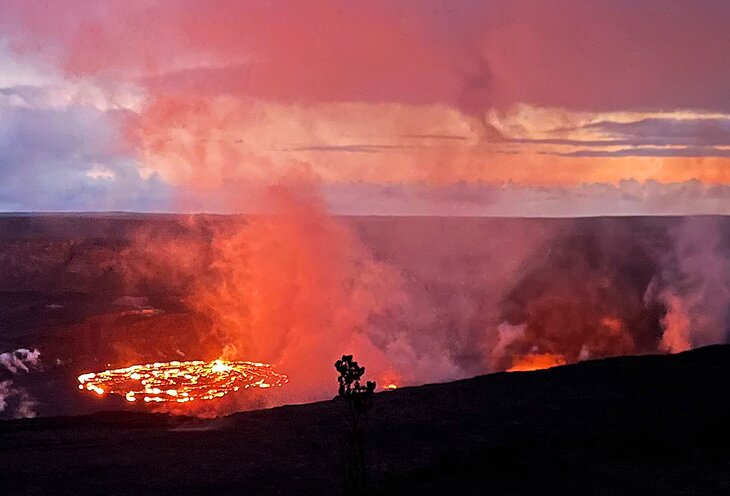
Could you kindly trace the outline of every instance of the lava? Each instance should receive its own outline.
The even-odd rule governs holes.
[[[123,396],[130,402],[140,400],[146,402],[167,402],[184,403],[200,400],[212,400],[240,390],[253,387],[262,388],[278,387],[290,381],[287,376],[273,371],[271,365],[245,361],[230,361],[220,359],[212,361],[183,361],[159,362],[143,365],[133,365],[129,367],[83,374],[78,377],[79,389],[95,393],[99,395],[112,394]]]
[[[562,356],[549,353],[544,353],[542,354],[531,354],[519,356],[514,358],[512,366],[506,370],[509,372],[526,371],[545,369],[566,364],[566,359]]]

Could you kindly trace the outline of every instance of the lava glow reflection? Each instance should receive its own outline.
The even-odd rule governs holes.
[[[515,358],[512,366],[506,370],[509,372],[529,371],[545,369],[567,364],[566,359],[561,355],[546,353],[541,354],[534,354],[519,356]]]
[[[288,376],[274,372],[271,366],[267,364],[243,361],[229,361],[220,359],[211,362],[199,361],[177,361],[139,365],[93,373],[82,374],[78,377],[79,389],[93,392],[99,395],[114,394],[124,396],[127,401],[162,402],[171,402],[184,403],[199,400],[211,400],[247,388],[268,388],[274,386],[281,386],[288,382]]]

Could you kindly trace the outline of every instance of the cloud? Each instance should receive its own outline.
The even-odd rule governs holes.
[[[154,176],[146,180],[141,177],[132,150],[120,146],[120,124],[126,112],[117,110],[103,111],[89,105],[73,105],[62,107],[47,107],[48,97],[41,88],[4,88],[1,93],[5,95],[23,95],[23,104],[0,105],[0,168],[3,178],[0,188],[0,210],[157,210],[166,208],[169,204],[167,187]]]
[[[724,89],[730,82],[730,67],[716,62],[724,59],[730,47],[730,41],[725,34],[730,5],[712,0],[693,2],[681,0],[633,2],[628,0],[609,2],[600,0],[544,2],[540,0],[519,0],[510,2],[498,2],[503,8],[492,14],[490,27],[484,28],[482,45],[498,84],[497,99],[507,104],[514,101],[578,110],[599,111],[691,108],[730,111],[730,98]]]
[[[348,145],[314,145],[290,148],[289,151],[306,151],[329,152],[363,153],[377,153],[384,150],[403,149],[408,147],[401,145],[364,144],[350,144]]]
[[[580,149],[575,151],[563,153],[553,153],[551,154],[567,157],[730,157],[730,149],[710,147],[682,147],[678,148],[646,147],[632,147],[615,150]]]
[[[690,145],[699,146],[717,146],[721,145],[730,146],[730,118],[658,118],[654,117],[628,122],[602,121],[586,125],[583,129],[596,130],[606,134],[634,140],[640,144]]]
[[[699,181],[664,184],[656,181],[643,182],[626,180],[617,184],[599,183],[558,186],[526,186],[513,183],[502,185],[497,184],[464,182],[447,185],[419,184],[391,184],[385,185],[358,183],[330,185],[325,188],[326,198],[335,212],[348,214],[405,215],[560,217],[611,215],[653,215],[730,214],[730,185],[707,185]]]
[[[579,148],[571,151],[545,152],[551,154],[574,157],[730,157],[730,129],[730,117],[720,117],[678,118],[672,117],[651,117],[638,120],[628,121],[599,120],[573,129],[563,129],[556,132],[585,133],[593,137],[597,132],[603,139],[520,139],[512,141],[527,144],[553,145]]]
[[[617,114],[608,119],[590,120],[575,126],[561,127],[549,130],[539,137],[511,137],[505,142],[537,149],[537,153],[556,156],[586,158],[617,157],[706,157],[725,158],[730,156],[730,119],[727,115],[719,116],[710,116],[685,112],[685,116],[677,117],[671,112],[633,120],[626,120],[627,116]]]
[[[90,8],[85,1],[68,0],[51,3],[6,2],[4,28],[18,48],[62,59],[65,70],[75,75],[98,74],[107,79],[147,78],[147,83],[171,91],[241,94],[285,102],[367,101],[418,104],[449,104],[481,119],[490,108],[506,108],[518,102],[585,110],[683,108],[730,110],[730,67],[716,62],[724,59],[730,44],[725,34],[730,5],[712,0],[627,1],[557,0],[548,4],[540,0],[492,0],[488,2],[458,1],[447,9],[435,2],[396,4],[384,1],[344,4],[332,0],[240,3],[232,0],[201,3],[190,0],[135,3],[112,1]]]
[[[509,142],[533,145],[545,145],[599,147],[677,146],[694,147],[698,149],[722,146],[730,146],[730,117],[689,117],[677,118],[670,115],[665,117],[652,117],[629,121],[602,120],[588,123],[574,128],[560,128],[552,130],[552,134],[559,135],[568,133],[575,138],[511,138]],[[581,139],[580,135],[591,137]]]
[[[614,2],[557,0],[549,5],[537,0],[461,1],[450,7],[430,0],[417,5],[376,0],[365,5],[328,0],[271,2],[220,0],[203,4],[191,0],[133,3],[112,0],[92,7],[79,0],[31,4],[8,0],[0,25],[15,56],[65,79],[55,91],[31,77],[8,79],[18,84],[0,91],[0,105],[65,112],[69,128],[42,129],[49,137],[47,158],[37,158],[29,146],[0,195],[2,209],[217,209],[259,185],[275,182],[290,169],[307,168],[327,185],[356,183],[417,185],[466,183],[519,184],[526,188],[612,184],[627,179],[675,184],[697,179],[709,184],[728,182],[727,115],[707,120],[706,115],[729,110],[730,67],[717,63],[730,48],[724,29],[730,8],[719,2]],[[444,209],[443,196],[408,193],[425,212]],[[514,193],[514,213],[535,210],[533,195]],[[715,208],[707,199],[697,198],[688,209]],[[99,150],[100,142],[116,141],[114,152]],[[681,109],[694,117],[682,120],[671,117]],[[455,211],[474,211],[474,200]],[[575,212],[594,209],[580,203]],[[75,118],[70,109],[89,114]],[[390,198],[394,211],[403,210]]]
[[[399,137],[408,139],[429,140],[435,140],[464,141],[470,138],[467,136],[456,135],[438,134],[404,134]]]

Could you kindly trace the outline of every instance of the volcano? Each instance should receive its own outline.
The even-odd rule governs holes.
[[[11,381],[16,403],[0,412],[0,419],[24,415],[78,415],[113,409],[166,412],[193,415],[225,415],[244,410],[327,399],[332,378],[331,362],[343,353],[354,353],[368,368],[369,378],[388,389],[471,377],[489,372],[531,370],[604,357],[667,352],[728,341],[727,287],[730,217],[653,217],[570,219],[351,217],[316,219],[306,224],[252,216],[120,214],[55,215],[6,215],[0,217],[0,326],[0,352],[38,349],[42,360],[30,373],[0,369],[0,382]],[[183,401],[192,384],[137,384],[131,375],[110,389],[90,381],[79,391],[78,376],[145,365],[210,361],[219,357],[274,365],[230,382],[232,371],[223,371],[227,386],[196,388],[200,401]],[[255,384],[270,372],[286,374],[292,380],[283,387],[262,388]],[[328,233],[312,245],[308,233]],[[327,249],[332,238],[338,241],[336,250]],[[277,385],[276,375],[262,384]]]

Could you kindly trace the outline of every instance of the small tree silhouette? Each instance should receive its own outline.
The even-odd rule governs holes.
[[[355,490],[364,492],[368,486],[367,466],[365,459],[365,442],[361,419],[374,405],[374,397],[376,385],[375,381],[367,381],[363,386],[360,381],[365,372],[365,368],[360,366],[351,355],[343,355],[341,360],[337,360],[334,365],[339,374],[338,381],[339,385],[338,392],[338,398],[346,404],[347,419],[351,429],[352,441],[352,461],[347,466],[348,479]]]

